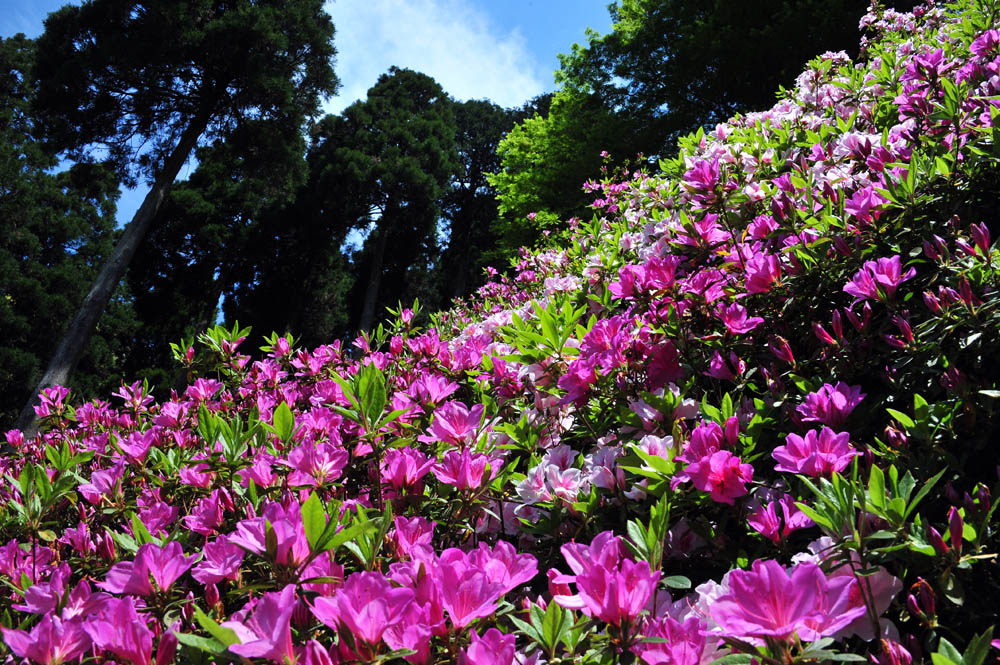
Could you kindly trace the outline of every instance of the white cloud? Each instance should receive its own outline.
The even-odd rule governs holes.
[[[335,43],[338,51],[335,69],[342,84],[339,94],[324,105],[326,112],[338,113],[356,100],[365,98],[367,91],[390,66],[413,69],[433,77],[452,97],[462,100],[487,98],[502,106],[516,106],[545,91],[544,79],[522,35],[516,30],[505,34],[490,25],[486,16],[469,5],[468,0],[340,0],[325,4],[336,26]]]

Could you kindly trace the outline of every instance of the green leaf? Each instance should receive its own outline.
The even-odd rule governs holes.
[[[870,474],[868,488],[869,500],[884,513],[886,509],[886,503],[885,480],[882,470],[877,466],[873,465]]]
[[[886,408],[887,412],[905,428],[909,430],[915,427],[916,423],[906,414],[894,409]]]
[[[310,550],[315,553],[317,549],[317,544],[327,528],[327,518],[326,511],[322,503],[314,491],[301,506],[301,514],[305,533]]]
[[[232,629],[221,626],[217,622],[207,615],[199,608],[195,606],[194,611],[194,615],[197,621],[205,631],[209,633],[225,647],[241,643],[236,633]]]
[[[228,647],[217,640],[204,637],[188,633],[184,633],[176,632],[175,635],[179,643],[213,654],[218,655],[224,653]]]
[[[982,665],[986,658],[991,647],[991,641],[994,628],[992,626],[983,633],[975,636],[970,640],[961,661],[962,665]]]
[[[661,581],[663,585],[669,588],[680,589],[691,589],[692,583],[690,579],[682,575],[674,575],[662,578]]]
[[[906,508],[902,518],[906,519],[910,515],[920,502],[930,491],[943,475],[946,469],[943,469],[924,484]]]
[[[131,522],[133,530],[133,535],[139,546],[153,541],[153,538],[145,525],[141,520],[136,513],[131,513]]]
[[[291,438],[294,428],[295,421],[289,405],[283,400],[274,410],[272,422],[276,434],[282,442],[288,442]]]

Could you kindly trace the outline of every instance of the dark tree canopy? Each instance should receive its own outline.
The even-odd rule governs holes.
[[[59,161],[45,150],[36,138],[38,129],[30,113],[32,95],[31,72],[35,43],[20,36],[0,41],[0,405],[0,426],[11,427],[17,408],[35,386],[49,354],[85,295],[87,284],[95,277],[98,265],[110,251],[114,237],[117,182],[111,169],[84,163],[58,173],[53,172]],[[120,380],[123,356],[128,353],[134,324],[128,304],[116,295],[104,321],[100,335],[90,339],[73,379],[78,398],[105,394]]]
[[[198,135],[225,136],[246,119],[269,119],[296,126],[317,110],[321,97],[333,92],[338,84],[332,68],[334,27],[320,0],[89,0],[78,6],[67,6],[49,16],[39,46],[37,109],[46,120],[49,137],[58,150],[76,151],[102,146],[123,175],[156,175],[186,129],[195,124],[205,125]]]
[[[39,44],[37,109],[55,149],[78,159],[105,158],[128,184],[144,174],[153,186],[102,268],[49,363],[37,389],[66,381],[108,302],[147,233],[176,175],[202,137],[224,138],[251,122],[273,123],[277,134],[300,129],[317,112],[320,98],[335,91],[333,26],[320,0],[90,0],[78,7],[68,6],[49,16]],[[32,421],[30,404],[24,408],[18,424],[26,428]]]
[[[369,90],[366,100],[357,102],[344,111],[342,119],[331,122],[330,136],[336,136],[331,156],[346,172],[346,177],[364,185],[360,190],[369,209],[353,225],[361,230],[371,228],[358,264],[359,286],[364,288],[358,328],[367,331],[387,306],[395,306],[398,300],[408,301],[428,287],[419,279],[433,262],[437,249],[438,201],[447,183],[460,168],[455,147],[456,128],[451,101],[437,82],[425,74],[393,67]]]

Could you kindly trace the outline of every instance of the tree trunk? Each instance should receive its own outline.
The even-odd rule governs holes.
[[[66,332],[35,391],[21,412],[15,426],[29,438],[37,433],[36,418],[33,407],[39,403],[38,394],[44,389],[58,384],[65,385],[77,363],[114,290],[122,280],[137,249],[148,232],[162,203],[174,180],[207,126],[211,113],[203,112],[191,121],[171,154],[166,160],[152,187],[120,238]]]
[[[359,324],[359,331],[370,331],[374,325],[375,310],[382,273],[385,253],[389,234],[388,221],[383,214],[375,230],[377,235],[369,274],[369,279],[366,288],[362,312]]]

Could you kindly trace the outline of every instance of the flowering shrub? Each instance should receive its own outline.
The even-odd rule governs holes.
[[[998,528],[991,496],[998,491],[997,411],[1000,394],[1000,254],[995,246],[1000,74],[1000,34],[993,5],[964,1],[903,14],[873,9],[862,21],[869,33],[860,63],[830,52],[813,61],[780,103],[685,139],[679,158],[661,162],[662,173],[587,184],[600,193],[592,223],[573,222],[552,248],[524,255],[512,276],[495,278],[470,302],[433,317],[433,328],[417,329],[411,309],[346,350],[338,342],[309,351],[273,334],[256,362],[240,350],[249,331],[218,327],[173,349],[193,380],[183,393],[157,405],[142,384],[125,385],[108,401],[72,406],[66,389],[55,387],[41,395],[42,435],[6,434],[14,453],[3,459],[1,577],[6,586],[0,620],[9,660],[114,662],[437,663],[626,663],[687,665],[856,661],[981,665],[989,655],[996,609]]]

